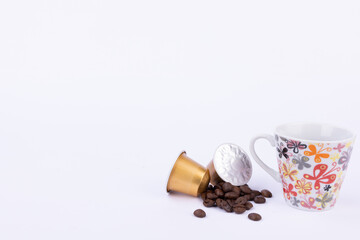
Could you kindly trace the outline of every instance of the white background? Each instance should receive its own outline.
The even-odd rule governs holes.
[[[19,239],[192,239],[196,237],[209,239],[240,238],[245,235],[256,237],[279,237],[283,239],[302,239],[306,238],[337,239],[345,235],[358,235],[360,208],[359,204],[360,146],[355,143],[352,159],[335,210],[321,213],[304,212],[288,207],[283,200],[281,187],[254,162],[254,173],[249,185],[256,189],[269,188],[275,196],[264,205],[256,205],[253,210],[263,216],[262,222],[250,222],[245,215],[228,214],[218,209],[206,209],[207,217],[203,219],[194,218],[192,212],[203,205],[200,199],[178,194],[168,195],[165,190],[168,175],[179,153],[184,150],[195,160],[204,165],[210,161],[217,146],[225,142],[237,143],[248,152],[250,138],[259,133],[271,133],[278,124],[295,121],[324,122],[345,127],[358,133],[360,129],[360,1],[278,1],[131,1],[60,0],[56,1],[0,1],[0,240]],[[275,152],[266,141],[261,141],[257,144],[261,157],[272,166],[276,167]]]

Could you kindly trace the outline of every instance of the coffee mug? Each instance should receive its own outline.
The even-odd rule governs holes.
[[[345,129],[324,124],[308,123],[291,123],[282,125],[276,128],[274,135],[264,134],[256,136],[251,140],[250,147],[250,151],[253,157],[258,164],[277,181],[282,184],[285,201],[291,206],[299,209],[311,211],[320,211],[332,209],[335,204],[349,164],[355,138],[353,133]],[[255,142],[262,138],[267,139],[276,150],[276,154],[279,171],[276,171],[265,164],[258,156],[255,151],[254,146]]]

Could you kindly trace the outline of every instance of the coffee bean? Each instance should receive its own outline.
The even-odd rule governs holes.
[[[224,196],[224,192],[220,189],[215,189],[215,194],[219,197],[223,197]]]
[[[246,197],[240,197],[236,199],[235,202],[236,203],[245,204],[247,201]]]
[[[232,206],[233,208],[238,207],[245,208],[246,210],[246,208],[245,204],[237,203],[236,203]]]
[[[202,195],[201,196],[202,200],[205,200],[206,198],[206,194],[208,193],[204,192],[200,194]]]
[[[217,198],[216,201],[216,205],[221,208],[222,208],[222,201],[225,201],[220,198]]]
[[[232,191],[233,186],[231,186],[233,185],[227,182],[225,182],[222,186],[222,190],[226,193]]]
[[[245,208],[241,207],[234,207],[233,209],[236,214],[241,214],[245,212],[247,210]]]
[[[248,216],[249,219],[253,221],[258,221],[262,219],[261,215],[260,215],[256,213],[250,213]]]
[[[239,187],[235,186],[233,186],[232,191],[235,192],[240,195],[241,191]]]
[[[211,192],[209,193],[207,193],[206,197],[209,199],[216,199],[218,197],[215,193]]]
[[[240,195],[235,192],[228,192],[226,193],[225,194],[225,198],[232,199],[237,199],[239,196]]]
[[[245,206],[247,210],[250,210],[253,206],[254,205],[250,202],[246,202]]]
[[[251,193],[252,191],[247,185],[243,185],[241,186],[240,187],[241,191],[245,193]]]
[[[235,203],[235,200],[231,199],[226,199],[226,201],[232,208]]]
[[[250,193],[250,201],[253,201],[256,196],[256,193],[252,193],[254,192]]]
[[[193,214],[197,217],[200,218],[204,218],[206,215],[205,211],[202,210],[202,209],[199,209],[195,210]]]
[[[228,203],[227,201],[223,200],[221,203],[221,208],[225,210],[228,209],[230,208],[228,207],[232,208],[231,207]]]
[[[248,194],[244,196],[247,201],[250,201],[251,200],[251,196],[252,195]]]
[[[213,191],[212,190],[208,190],[204,193],[208,194],[209,193],[213,193]]]
[[[206,207],[210,207],[214,206],[215,202],[215,201],[210,199],[206,199],[203,201],[203,205]]]
[[[214,187],[213,186],[209,184],[207,188],[209,190],[213,191],[214,189]]]
[[[261,195],[261,192],[256,190],[254,190],[251,192],[254,196],[258,196]]]
[[[266,199],[262,196],[257,196],[254,198],[254,202],[260,204],[267,202],[266,201]]]
[[[268,190],[265,189],[261,191],[262,196],[266,197],[267,198],[271,198],[272,197],[272,193]]]
[[[223,209],[227,212],[233,212],[233,208],[228,204],[227,205],[223,205]]]

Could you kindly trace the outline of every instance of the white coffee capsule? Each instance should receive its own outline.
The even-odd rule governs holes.
[[[229,182],[233,185],[237,186],[245,184],[249,181],[252,175],[252,166],[251,161],[249,157],[243,149],[238,146],[234,144],[221,144],[217,149],[214,155],[213,160],[214,167],[216,172],[223,181]]]

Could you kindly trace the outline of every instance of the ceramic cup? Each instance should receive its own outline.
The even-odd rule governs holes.
[[[347,170],[353,147],[355,136],[353,133],[345,129],[324,124],[308,123],[292,123],[282,125],[276,128],[274,135],[264,134],[256,136],[251,140],[250,147],[250,151],[253,157],[258,164],[277,181],[282,184],[283,192],[285,200],[289,205],[298,209],[313,211],[321,211],[333,208],[336,202],[343,181]],[[255,151],[254,146],[255,142],[262,138],[267,139],[276,150],[276,155],[279,171],[276,171],[265,164],[258,156]]]

